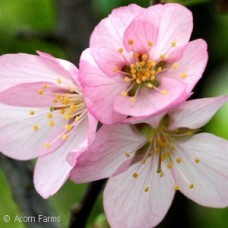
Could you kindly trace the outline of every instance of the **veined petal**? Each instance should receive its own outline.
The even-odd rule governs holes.
[[[185,83],[186,83],[187,87],[186,89],[188,93],[192,91],[193,88],[200,78],[201,78],[206,66],[208,58],[207,45],[205,41],[201,39],[200,39],[189,42],[184,49],[182,58],[178,61],[176,62],[177,66],[177,69],[173,69],[172,67],[167,71],[163,73],[161,73],[161,77],[166,76],[171,78],[175,78]]]
[[[114,122],[118,122],[125,118],[125,116],[114,111],[113,108],[113,103],[116,95],[121,93],[125,89],[126,85],[123,79],[118,77],[109,77],[104,74],[97,66],[92,57],[88,49],[83,52],[80,62],[80,77],[83,88],[84,96],[85,101],[88,108],[93,115],[99,120],[103,123],[110,124]]]
[[[154,59],[159,59],[161,54],[166,54],[176,48],[172,48],[172,43],[175,42],[175,47],[179,47],[185,45],[189,41],[193,26],[192,15],[191,11],[184,7],[179,4],[172,3],[170,4],[166,4],[161,7],[161,5],[157,7],[153,6],[147,9],[147,14],[151,14],[151,18],[153,14],[158,14],[160,20],[159,27],[159,31],[156,44],[156,48],[154,49],[154,53],[153,55]]]
[[[117,74],[112,70],[114,66],[120,67],[125,65],[125,60],[118,51],[121,48],[123,48],[123,35],[125,30],[133,18],[145,10],[142,8],[134,4],[125,7],[121,7],[115,10],[106,18],[101,21],[96,27],[93,32],[91,36],[90,42],[91,52],[101,70],[105,73],[109,75],[113,75]]]
[[[127,125],[103,125],[97,134],[94,142],[89,146],[88,150],[83,153],[78,159],[75,167],[71,173],[71,179],[77,183],[86,182],[92,181],[109,177],[113,175],[122,164],[133,158],[134,154],[138,149],[144,145],[147,139],[140,134],[133,128]]]
[[[63,131],[64,133],[64,127],[65,121],[60,114],[54,115],[51,121],[53,121],[54,125],[49,127],[48,123],[51,120],[45,117],[49,113],[49,109],[33,108],[27,108],[17,107],[0,104],[0,150],[6,155],[12,158],[23,160],[31,159],[45,154],[49,153],[60,146],[63,142],[60,136]],[[50,147],[47,145],[51,144]]]
[[[174,190],[172,181],[168,173],[161,177],[156,173],[158,159],[154,156],[144,164],[141,171],[135,179],[132,175],[140,164],[136,163],[124,172],[109,179],[104,191],[104,206],[107,218],[112,228],[126,227],[127,228],[147,228],[156,226],[163,218],[167,212],[170,206],[174,196]]]
[[[54,61],[50,60],[50,59],[28,54],[8,54],[0,56],[0,70],[1,68],[0,75],[1,81],[0,92],[11,87],[15,86],[19,84],[32,83],[39,83],[44,82],[54,84],[58,84],[58,79],[64,82],[64,86],[71,87],[73,82],[69,73],[62,67]]]
[[[199,128],[205,125],[213,116],[218,110],[223,105],[227,102],[228,102],[228,96],[224,95],[226,96],[220,96],[211,98],[207,98],[192,100],[187,101],[174,109],[173,111],[169,112],[170,117],[171,119],[169,127],[171,130],[183,127],[195,129]]]
[[[130,97],[126,96],[118,95],[115,100],[114,105],[114,111],[127,115],[134,116],[146,116],[159,113],[168,109],[184,101],[188,96],[185,92],[186,85],[174,79],[166,78],[162,77],[160,82],[159,90],[146,88],[142,88],[137,95],[135,100],[133,103],[130,99]]]
[[[175,154],[181,158],[182,162],[174,166],[173,173],[173,177],[176,183],[184,194],[195,202],[204,206],[215,207],[228,207],[228,194],[227,196],[228,188],[228,141],[210,134],[205,133],[201,133],[194,136],[187,140],[181,141],[177,144]]]

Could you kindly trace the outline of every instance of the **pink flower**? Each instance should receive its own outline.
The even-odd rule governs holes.
[[[38,158],[35,168],[34,177],[35,186],[38,192],[45,198],[53,194],[61,187],[68,177],[74,165],[67,162],[67,156],[71,151],[79,155],[86,148],[93,138],[96,130],[97,122],[87,111],[83,98],[81,87],[78,76],[79,72],[77,68],[69,62],[55,58],[45,53],[38,52],[39,56],[24,54],[14,54],[4,55],[0,57],[0,118],[0,149],[5,155],[15,159],[24,160]]]
[[[208,57],[207,50],[207,45],[205,41],[200,39],[189,42],[193,24],[191,12],[186,8],[178,4],[155,5],[145,9],[133,4],[113,10],[111,14],[97,25],[91,36],[90,45],[90,50],[86,50],[82,55],[81,60],[80,72],[82,84],[85,94],[88,107],[97,119],[104,123],[108,124],[121,121],[128,116],[139,117],[146,116],[160,112],[172,107],[186,100],[191,94],[192,89],[201,77],[206,65]]]
[[[183,194],[192,200],[204,206],[215,207],[228,207],[228,141],[208,133],[200,133],[196,134],[202,126],[206,124],[220,107],[228,100],[228,96],[222,96],[218,97],[187,101],[171,111],[145,119],[144,122],[138,122],[135,126],[131,125],[104,125],[98,132],[94,142],[90,146],[88,151],[79,157],[77,165],[71,174],[71,179],[78,183],[110,177],[106,186],[104,193],[104,207],[109,222],[112,228],[124,227],[129,228],[146,228],[156,226],[163,218],[167,212],[173,199],[176,190],[180,190]]]

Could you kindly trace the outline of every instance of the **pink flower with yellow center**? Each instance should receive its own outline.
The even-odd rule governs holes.
[[[3,154],[15,159],[24,160],[38,158],[35,168],[34,177],[35,186],[38,192],[45,198],[53,194],[61,187],[68,177],[75,161],[68,159],[68,154],[74,152],[76,155],[74,159],[84,150],[93,139],[96,130],[97,122],[86,109],[79,79],[79,70],[72,64],[64,60],[57,59],[45,53],[38,52],[39,56],[24,54],[14,54],[4,55],[0,57],[0,78],[1,82],[0,89],[0,149]]]
[[[178,4],[155,5],[145,9],[133,4],[113,10],[111,14],[97,25],[91,36],[90,43],[90,49],[85,51],[82,55],[81,60],[81,81],[86,97],[85,101],[93,114],[103,123],[108,124],[121,121],[128,116],[137,117],[142,117],[161,112],[182,102],[189,97],[194,86],[201,77],[206,65],[208,57],[206,41],[200,39],[189,42],[190,37],[193,25],[191,12],[186,8]]]
[[[228,207],[228,141],[208,133],[199,133],[199,129],[208,122],[215,113],[224,103],[228,101],[228,96],[219,96],[221,97],[199,99],[188,101],[173,109],[167,112],[147,118],[132,125],[104,125],[98,132],[94,141],[89,147],[87,152],[82,154],[78,159],[77,165],[71,173],[71,179],[78,183],[110,177],[104,191],[104,207],[109,222],[112,228],[117,228],[121,227],[130,228],[147,228],[156,226],[164,217],[168,210],[172,202],[176,190],[180,190],[183,194],[195,202],[204,206],[215,207]]]

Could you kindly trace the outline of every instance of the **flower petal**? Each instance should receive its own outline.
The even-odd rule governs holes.
[[[220,96],[211,98],[207,98],[192,100],[187,101],[176,108],[173,111],[169,112],[169,114],[171,118],[169,129],[173,130],[178,128],[183,127],[194,129],[200,128],[201,127],[205,125],[213,116],[224,103],[228,102],[228,96],[224,95],[226,96]]]
[[[199,39],[188,43],[184,49],[182,58],[178,61],[176,63],[178,67],[175,69],[171,68],[167,71],[163,73],[161,73],[161,77],[166,76],[180,80],[185,83],[186,83],[187,87],[187,93],[191,92],[193,88],[200,78],[201,78],[206,66],[208,58],[207,45],[205,41],[201,39]]]
[[[50,120],[45,116],[49,113],[49,109],[33,108],[26,108],[10,106],[0,104],[0,149],[4,154],[10,157],[21,160],[25,160],[30,159],[49,153],[53,150],[59,147],[63,142],[60,136],[64,132],[64,128],[65,120],[60,114],[53,115],[52,122],[53,120],[54,126],[49,127],[48,123]],[[45,148],[46,143],[52,144],[50,148]],[[32,115],[30,114],[32,111]]]
[[[165,55],[176,48],[180,47],[184,45],[189,41],[191,34],[193,26],[192,18],[192,14],[190,10],[183,6],[179,4],[172,3],[170,4],[166,4],[159,8],[155,7],[151,7],[147,9],[147,14],[151,14],[151,18],[153,14],[159,14],[160,20],[159,27],[159,31],[156,44],[156,47],[153,55],[155,59],[159,59],[160,55],[165,54]],[[174,48],[172,46],[173,41],[176,44]]]
[[[112,11],[112,13],[106,18],[101,21],[96,27],[93,32],[91,36],[90,43],[91,52],[101,70],[105,73],[109,75],[113,75],[117,74],[113,71],[113,67],[117,66],[118,67],[125,65],[125,60],[119,52],[118,53],[119,48],[123,48],[123,35],[125,30],[134,17],[143,11],[144,9],[134,4],[125,7],[121,7]]]
[[[101,129],[97,133],[95,140],[91,145],[86,152],[81,155],[78,159],[75,167],[71,173],[71,179],[77,183],[86,182],[92,181],[109,177],[113,175],[121,165],[129,160],[133,157],[134,152],[145,144],[146,140],[147,139],[140,134],[134,129],[127,125],[103,125]]]
[[[181,158],[182,162],[174,167],[173,173],[173,177],[176,183],[179,187],[181,192],[194,201],[204,206],[215,207],[228,207],[228,194],[227,196],[228,188],[228,141],[210,134],[202,133],[194,136],[187,140],[179,142],[176,148],[175,154]],[[189,182],[195,186],[191,190],[189,187]]]
[[[174,196],[174,189],[170,175],[165,175],[161,178],[156,172],[158,161],[157,157],[153,156],[151,160],[144,164],[141,171],[137,177],[133,179],[132,175],[141,164],[136,163],[124,172],[109,179],[104,191],[104,206],[107,218],[112,228],[124,227],[127,228],[147,228],[156,226],[163,218],[167,212],[170,206]]]
[[[126,86],[122,78],[116,77],[109,77],[104,74],[97,66],[92,57],[88,49],[83,52],[81,57],[80,64],[80,77],[83,88],[85,99],[86,104],[91,113],[99,120],[103,123],[108,124],[115,122],[118,122],[125,118],[125,116],[118,113],[113,110],[113,102],[116,95],[121,93],[121,91],[125,89]]]
[[[132,102],[128,96],[124,96],[120,95],[117,96],[114,102],[114,111],[127,115],[134,116],[146,116],[158,113],[166,110],[184,101],[187,97],[185,90],[186,86],[182,83],[174,79],[166,78],[162,77],[160,81],[159,90],[146,88],[142,88],[137,95],[135,102]],[[162,94],[162,91],[166,91],[166,94]]]

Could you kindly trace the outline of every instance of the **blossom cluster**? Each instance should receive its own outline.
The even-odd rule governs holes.
[[[77,183],[83,183],[105,178],[109,178],[104,191],[104,207],[108,221],[113,228],[147,228],[156,226],[163,218],[169,209],[175,193],[178,190],[192,200],[204,206],[217,207],[226,207],[228,203],[228,141],[211,134],[201,132],[201,128],[207,123],[221,106],[228,101],[228,95],[211,98],[189,100],[194,87],[202,76],[208,60],[207,43],[202,39],[189,41],[193,27],[192,12],[178,4],[160,4],[144,8],[133,4],[115,9],[97,25],[91,35],[89,48],[83,51],[78,68],[70,62],[55,58],[48,54],[38,51],[38,55],[22,54],[9,54],[0,56],[0,149],[4,155],[15,159],[24,160],[37,158],[34,174],[34,184],[37,191],[44,199],[56,193],[68,178]],[[98,129],[98,121],[103,125]]]

